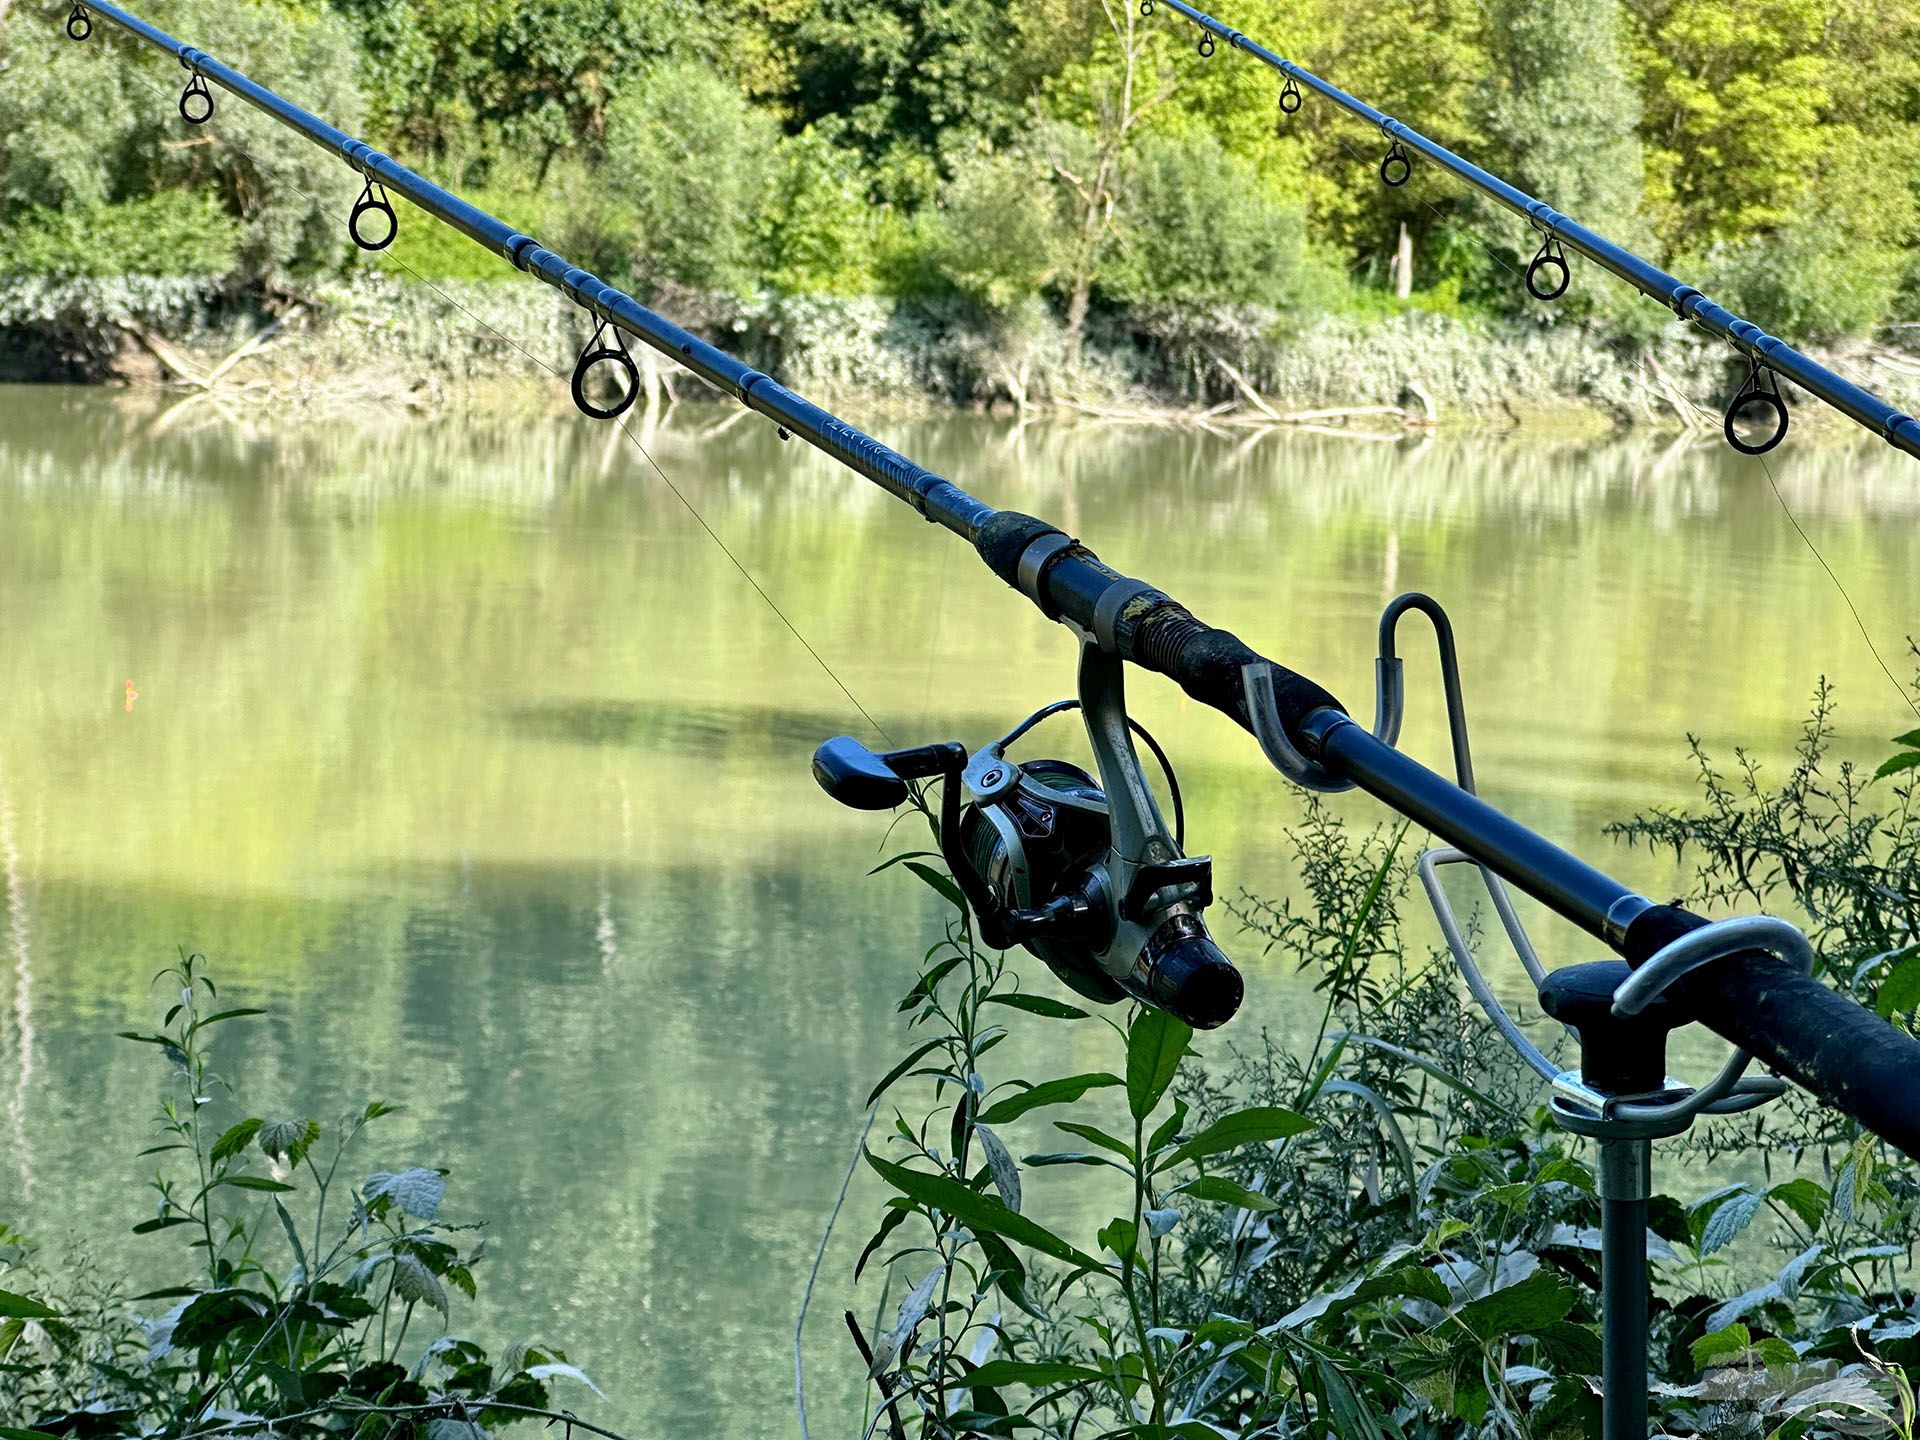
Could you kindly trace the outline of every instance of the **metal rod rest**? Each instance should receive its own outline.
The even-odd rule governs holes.
[[[1780,374],[1904,452],[1920,458],[1920,422],[1824,366],[1666,272],[1422,134],[1182,0],[1156,0],[1298,84],[1306,86],[1395,141],[1403,143],[1523,218],[1548,238],[1584,256],[1643,293],[1730,344],[1744,356]]]

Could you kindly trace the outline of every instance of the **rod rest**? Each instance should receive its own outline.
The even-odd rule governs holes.
[[[1575,1031],[1580,1042],[1582,1079],[1595,1090],[1611,1095],[1646,1095],[1665,1088],[1667,1040],[1672,1030],[1687,1022],[1667,998],[1659,997],[1633,1015],[1616,1013],[1615,994],[1632,973],[1624,960],[1611,959],[1562,967],[1547,974],[1539,989],[1539,1002],[1544,1013]]]

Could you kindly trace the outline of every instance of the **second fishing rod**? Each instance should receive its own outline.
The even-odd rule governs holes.
[[[994,508],[665,318],[517,230],[196,48],[108,2],[74,6],[75,16],[97,15],[178,61],[188,75],[179,110],[189,124],[205,123],[215,111],[209,81],[336,155],[366,182],[354,228],[373,209],[395,224],[389,191],[574,299],[597,323],[577,375],[623,350],[630,334],[968,541],[989,569],[1077,637],[1081,705],[1103,774],[1096,788],[1034,765],[975,765],[979,756],[947,743],[877,754],[853,742],[823,747],[817,772],[848,803],[892,803],[901,783],[940,776],[949,788],[949,860],[984,928],[1078,974],[1089,989],[1132,995],[1206,1025],[1226,1020],[1240,997],[1197,917],[1211,897],[1210,876],[1181,853],[1180,834],[1161,823],[1132,749],[1121,678],[1127,664],[1165,676],[1251,733],[1280,774],[1309,790],[1362,789],[1596,938],[1656,982],[1670,1025],[1697,1020],[1913,1155],[1920,1158],[1920,1043],[1807,975],[1789,945],[1768,943],[1764,932],[1656,904],[1476,797],[1464,765],[1455,784],[1395,748],[1404,696],[1389,627],[1383,624],[1374,725],[1360,725],[1326,689],[1195,616],[1174,598],[1105,564],[1090,548],[1041,518]],[[1095,801],[1080,788],[1100,789],[1107,843],[1058,863],[1038,864],[996,824],[1055,825],[1069,809],[1089,817]],[[971,812],[980,846],[962,853],[959,832]]]
[[[1788,425],[1786,398],[1774,376],[1792,382],[1905,453],[1920,457],[1920,422],[1707,296],[1701,291],[1406,124],[1184,0],[1139,0],[1141,13],[1151,15],[1160,6],[1191,21],[1201,30],[1200,55],[1212,56],[1219,40],[1267,65],[1285,79],[1279,102],[1286,115],[1298,114],[1304,102],[1301,86],[1377,131],[1389,145],[1378,169],[1383,183],[1397,188],[1411,177],[1415,153],[1522,218],[1540,236],[1540,248],[1525,274],[1528,291],[1540,300],[1558,299],[1571,281],[1565,252],[1581,255],[1687,321],[1728,343],[1749,362],[1749,374],[1727,409],[1724,428],[1729,443],[1748,454],[1766,453],[1784,438]],[[1756,442],[1742,437],[1740,422],[1750,417],[1771,426]]]

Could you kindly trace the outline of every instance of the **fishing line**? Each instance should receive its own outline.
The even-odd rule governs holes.
[[[872,729],[891,745],[893,739],[735,553],[718,534],[681,488],[673,481],[624,418],[618,418],[619,427],[682,506]],[[562,379],[561,373],[509,334],[434,284],[402,258],[381,247],[374,264],[395,263],[432,293],[555,378]],[[339,221],[340,213],[221,132],[211,131],[224,146],[245,158],[326,215]],[[168,96],[136,72],[129,71],[130,77],[163,99]]]

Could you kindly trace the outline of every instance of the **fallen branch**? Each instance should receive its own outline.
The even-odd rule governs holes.
[[[1263,414],[1278,423],[1284,423],[1279,413],[1273,410],[1242,373],[1215,352],[1209,352],[1216,364],[1248,402]]]

